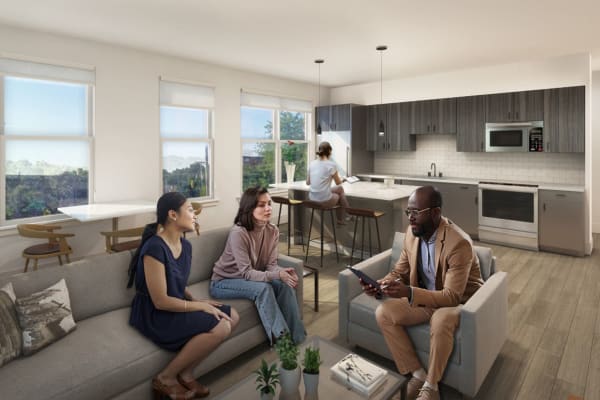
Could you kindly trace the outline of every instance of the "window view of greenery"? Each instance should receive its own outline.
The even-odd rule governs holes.
[[[5,133],[6,137],[4,158],[5,176],[5,220],[10,220],[48,215],[58,213],[58,207],[87,204],[89,197],[89,152],[87,118],[87,85],[75,84],[21,78],[5,77],[3,94]],[[52,136],[72,136],[73,140],[57,139]]]
[[[274,137],[274,124],[273,111],[269,110],[247,107],[242,107],[242,138],[264,140],[250,143],[246,141],[242,146],[243,166],[243,189],[258,185],[268,187],[269,184],[275,183],[276,147]],[[282,173],[282,179],[287,179],[285,166],[285,162],[295,164],[295,171],[294,180],[306,180],[308,149],[305,130],[306,124],[305,113],[286,111],[280,111],[278,114],[280,131],[279,136],[278,152],[280,156],[279,162]]]
[[[162,149],[163,165],[163,192],[177,191],[191,198],[210,197],[210,176],[209,161],[210,147],[208,141],[208,123],[209,111],[205,109],[197,109],[165,106],[161,106],[160,113],[160,122],[161,138],[166,139],[180,139],[175,141],[164,140]],[[201,139],[195,141],[182,139]]]

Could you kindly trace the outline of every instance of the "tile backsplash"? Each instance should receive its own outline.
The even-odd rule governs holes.
[[[387,174],[427,175],[431,163],[435,161],[438,172],[442,172],[444,176],[483,179],[499,179],[551,183],[584,185],[584,178],[585,170],[583,153],[472,153],[456,151],[456,135],[417,135],[416,152],[376,153],[374,164],[374,173]]]

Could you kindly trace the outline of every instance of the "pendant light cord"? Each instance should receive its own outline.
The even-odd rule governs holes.
[[[380,104],[382,104],[382,60],[383,52],[384,51],[380,50]]]

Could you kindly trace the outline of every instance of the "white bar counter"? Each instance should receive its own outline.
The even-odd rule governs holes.
[[[418,186],[402,185],[388,185],[378,182],[359,181],[352,184],[345,182],[342,185],[348,197],[352,197],[386,201],[393,201],[409,197],[412,192],[418,188]],[[298,182],[275,184],[270,186],[277,189],[298,190],[308,192],[310,187],[303,181]]]

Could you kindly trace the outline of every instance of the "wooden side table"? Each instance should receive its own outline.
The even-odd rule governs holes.
[[[310,276],[308,275],[313,275],[314,287],[314,308],[315,312],[319,312],[319,295],[318,297],[319,290],[318,283],[319,273],[319,269],[311,266],[305,263],[303,267],[304,267],[303,277]]]

